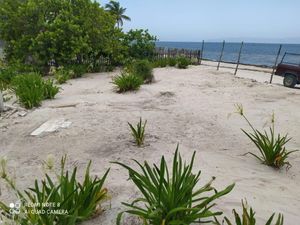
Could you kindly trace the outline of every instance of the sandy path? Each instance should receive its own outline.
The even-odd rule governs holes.
[[[183,156],[188,161],[193,151],[197,151],[195,169],[202,169],[202,185],[213,176],[217,176],[215,186],[220,189],[234,182],[236,186],[230,194],[219,201],[216,209],[220,209],[231,216],[232,207],[240,208],[241,199],[247,198],[248,202],[257,211],[258,223],[273,212],[282,212],[285,216],[285,225],[296,225],[300,220],[300,152],[296,153],[290,160],[293,167],[288,171],[276,171],[261,164],[251,156],[240,156],[245,152],[257,150],[240,131],[241,127],[247,127],[244,121],[237,114],[228,118],[228,114],[234,111],[234,103],[243,103],[248,117],[260,129],[274,109],[277,116],[277,125],[281,132],[288,132],[294,138],[288,145],[292,150],[300,147],[299,123],[300,119],[300,89],[290,89],[280,86],[281,78],[275,76],[275,85],[260,83],[269,80],[269,75],[263,72],[239,71],[238,76],[255,78],[258,82],[242,78],[235,78],[232,74],[234,69],[222,68],[218,72],[214,66],[193,66],[186,70],[171,68],[155,69],[156,83],[144,86],[136,93],[119,94],[113,92],[111,78],[115,73],[87,75],[85,78],[69,81],[55,100],[45,102],[42,107],[30,112],[24,117],[11,117],[0,122],[0,156],[6,155],[10,160],[10,166],[15,168],[18,186],[25,187],[32,184],[33,179],[42,175],[39,165],[48,154],[54,154],[58,159],[65,153],[69,155],[69,163],[75,163],[82,169],[89,159],[93,159],[93,174],[102,175],[109,166],[112,170],[106,183],[112,197],[111,206],[103,215],[84,224],[98,224],[109,225],[115,223],[116,214],[122,209],[120,202],[132,200],[138,193],[127,177],[127,172],[115,165],[110,164],[110,161],[119,161],[132,164],[132,158],[142,161],[146,159],[157,163],[163,153],[170,160],[178,142]],[[31,132],[47,120],[61,117],[73,122],[70,127],[57,132],[36,137],[28,136]],[[148,120],[146,146],[140,149],[133,145],[127,121],[136,123],[140,116]],[[5,186],[1,183],[2,193],[1,199],[7,197]],[[77,105],[74,107],[56,108],[64,105]],[[129,219],[124,224],[133,224]]]

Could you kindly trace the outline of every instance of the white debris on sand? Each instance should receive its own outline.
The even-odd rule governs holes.
[[[67,121],[67,120],[63,118],[58,118],[60,119],[55,119],[49,120],[44,123],[38,128],[31,133],[30,135],[33,136],[37,136],[41,134],[46,132],[49,133],[54,132],[60,129],[64,128],[68,128],[72,123],[73,122]]]

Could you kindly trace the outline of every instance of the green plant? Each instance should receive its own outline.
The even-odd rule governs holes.
[[[224,221],[226,221],[227,225],[234,225],[232,224],[239,225],[256,225],[255,213],[251,207],[249,210],[249,212],[246,205],[242,201],[242,206],[243,212],[241,217],[234,208],[233,212],[235,220],[235,223],[230,222],[230,220],[226,217],[225,216]],[[283,215],[279,214],[275,223],[273,224],[276,225],[283,225],[284,219]],[[273,221],[275,214],[274,212],[265,224],[266,225],[271,225],[271,224]],[[216,220],[215,224],[217,225],[221,225],[221,224],[216,218]],[[224,222],[223,223],[224,225]]]
[[[59,87],[55,86],[53,80],[49,79],[45,81],[44,82],[43,86],[44,92],[44,99],[54,99],[55,95],[59,92]]]
[[[19,75],[13,78],[12,83],[12,90],[14,91],[20,102],[25,108],[30,109],[34,107],[40,106],[41,103],[44,98],[44,83],[40,75],[36,73],[31,73],[23,75]]]
[[[87,65],[83,64],[72,64],[65,66],[66,69],[70,71],[70,75],[71,77],[69,78],[78,78],[83,76],[87,71]]]
[[[129,173],[129,177],[144,196],[136,199],[131,203],[123,203],[128,209],[118,214],[117,220],[117,224],[121,224],[122,214],[127,213],[137,216],[143,220],[144,224],[160,225],[183,224],[187,224],[209,222],[214,216],[222,214],[221,212],[214,212],[210,210],[215,204],[213,201],[230,192],[233,188],[234,184],[231,185],[219,192],[211,186],[212,182],[215,178],[202,187],[198,188],[198,183],[200,179],[200,171],[196,174],[192,173],[195,155],[195,151],[190,162],[191,163],[183,163],[177,147],[173,160],[173,167],[170,172],[163,156],[159,166],[155,165],[151,168],[147,161],[143,165],[136,161],[142,171],[139,172],[124,164],[117,162],[114,164],[118,164],[127,169]],[[208,196],[211,191],[212,193]]]
[[[121,93],[123,92],[130,91],[138,90],[143,83],[143,80],[139,77],[133,74],[129,73],[122,73],[121,75],[117,76],[112,79],[112,83],[117,86],[117,91]]]
[[[54,75],[56,79],[58,84],[60,84],[67,83],[65,82],[74,76],[74,71],[71,70],[63,67],[59,67],[55,69],[54,70]]]
[[[132,134],[133,138],[134,136],[135,142],[139,147],[143,145],[144,144],[145,132],[145,128],[147,123],[147,119],[143,124],[142,122],[142,118],[140,118],[140,120],[138,124],[137,123],[136,128],[131,124],[128,121],[128,124],[131,130]]]
[[[184,57],[179,57],[177,60],[178,63],[177,64],[178,68],[182,69],[186,69],[191,63],[191,62],[188,58]]]
[[[237,113],[241,115],[246,121],[254,133],[246,132],[243,128],[242,130],[245,135],[254,143],[260,152],[260,156],[251,152],[245,154],[250,154],[255,157],[263,163],[271,167],[280,168],[286,165],[288,170],[291,165],[287,160],[289,155],[297,150],[292,151],[288,151],[285,146],[291,139],[287,134],[281,137],[281,134],[275,135],[275,117],[273,112],[271,122],[272,125],[269,128],[269,133],[265,130],[261,132],[253,127],[253,126],[247,118],[244,113],[243,106],[239,104],[236,105]]]
[[[175,67],[177,63],[177,59],[175,58],[170,58],[172,57],[168,58],[168,65],[172,67]]]
[[[153,67],[158,67],[162,68],[167,66],[168,64],[168,59],[166,58],[158,58],[160,59],[156,59],[153,63]]]
[[[153,69],[151,63],[147,60],[136,60],[138,61],[133,61],[128,67],[127,65],[127,70],[131,73],[132,73],[137,76],[141,77],[145,83],[150,83],[152,82],[154,78],[153,73]]]
[[[97,215],[102,211],[101,202],[107,199],[107,189],[103,188],[104,183],[109,171],[108,169],[101,179],[97,177],[93,178],[90,175],[90,169],[91,163],[90,161],[87,167],[85,173],[84,181],[82,183],[78,181],[76,176],[77,172],[77,167],[75,167],[71,173],[65,170],[66,156],[61,158],[60,173],[56,174],[57,179],[56,183],[49,174],[45,174],[45,179],[40,182],[36,180],[33,187],[23,192],[18,190],[11,178],[8,175],[6,171],[0,173],[6,176],[1,176],[15,192],[17,197],[21,203],[18,214],[14,214],[10,211],[10,207],[0,201],[0,208],[5,214],[6,219],[13,220],[18,224],[23,225],[47,224],[48,225],[60,224],[73,225]],[[1,162],[1,165],[7,166],[6,164]]]

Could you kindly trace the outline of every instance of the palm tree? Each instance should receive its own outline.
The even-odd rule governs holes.
[[[118,29],[121,26],[123,26],[123,20],[131,21],[130,17],[129,17],[125,15],[124,14],[126,10],[126,8],[121,7],[119,2],[112,0],[104,7],[109,11],[109,12],[115,16],[116,16],[116,18]]]

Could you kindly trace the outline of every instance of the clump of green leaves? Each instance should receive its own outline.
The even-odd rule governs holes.
[[[54,99],[54,98],[59,91],[59,87],[55,85],[53,80],[49,79],[44,81],[44,99]]]
[[[36,180],[33,187],[25,191],[18,190],[14,183],[11,180],[8,175],[2,177],[16,193],[16,197],[20,200],[19,214],[14,214],[10,211],[10,207],[4,203],[0,201],[0,208],[7,220],[23,225],[28,224],[63,224],[74,225],[98,215],[102,211],[101,204],[102,202],[107,199],[107,189],[103,188],[104,183],[109,171],[108,169],[102,178],[94,177],[93,179],[90,175],[90,171],[91,161],[87,166],[83,182],[79,182],[76,176],[77,172],[77,166],[70,172],[65,169],[66,160],[66,156],[61,158],[60,172],[56,174],[57,180],[52,179],[50,175],[45,174],[45,179],[41,181]]]
[[[58,84],[60,84],[67,83],[65,82],[74,76],[74,71],[69,69],[62,66],[61,67],[55,68],[54,67],[53,73]]]
[[[285,146],[285,145],[292,139],[288,137],[288,134],[284,135],[279,134],[275,135],[275,118],[274,113],[272,114],[271,125],[269,128],[269,133],[265,130],[262,132],[258,130],[253,126],[245,115],[242,104],[236,105],[237,113],[241,115],[246,121],[251,128],[252,132],[248,132],[242,129],[243,133],[253,142],[258,149],[260,153],[260,155],[250,152],[245,154],[250,154],[255,157],[262,162],[262,163],[275,168],[280,168],[286,165],[288,170],[291,165],[287,160],[289,155],[297,150],[292,151],[288,151]]]
[[[237,213],[235,209],[233,211],[235,221],[233,224],[227,217],[223,218],[227,225],[256,225],[255,213],[251,207],[249,210],[248,210],[246,205],[242,201],[242,206],[243,212],[241,216]],[[270,218],[269,218],[265,224],[266,225],[272,225],[270,224],[279,225],[283,225],[284,219],[283,215],[281,214],[279,214],[275,223],[272,223],[275,215],[275,213],[273,213]],[[221,225],[221,224],[217,219],[215,225]]]
[[[133,91],[138,90],[143,83],[143,79],[131,73],[124,73],[124,71],[121,75],[117,76],[112,79],[112,83],[116,86],[117,92],[121,92],[120,93],[129,91]]]
[[[180,69],[186,69],[191,63],[191,62],[188,58],[184,57],[179,57],[177,60],[177,67]]]
[[[41,103],[44,98],[44,83],[41,77],[38,73],[31,73],[23,75],[19,75],[13,78],[12,83],[12,88],[18,98],[20,102],[25,108],[30,109],[34,107],[40,106]]]
[[[169,59],[168,57],[168,65],[172,67],[175,67],[177,63],[177,59],[175,58],[170,57]]]
[[[71,78],[78,78],[83,76],[87,71],[88,66],[84,64],[71,64],[66,66],[65,65],[65,69],[69,70],[70,79]]]
[[[122,215],[125,213],[135,215],[142,219],[145,224],[159,225],[180,224],[184,224],[188,225],[194,223],[211,222],[214,216],[222,214],[222,212],[213,212],[212,207],[216,204],[212,202],[233,190],[234,184],[231,185],[219,192],[212,186],[212,182],[215,178],[200,188],[198,184],[201,172],[195,174],[192,172],[195,156],[195,151],[190,162],[186,163],[183,162],[177,148],[173,160],[173,167],[170,171],[163,156],[159,165],[150,166],[146,160],[143,165],[136,161],[141,171],[141,173],[126,165],[118,162],[114,162],[127,169],[129,173],[129,177],[140,191],[143,197],[135,199],[132,203],[123,203],[128,209],[118,214],[117,220],[117,224],[121,224]]]
[[[138,60],[134,61],[130,64],[127,66],[127,70],[131,73],[142,78],[145,84],[146,83],[150,83],[152,82],[154,78],[153,73],[153,69],[151,63],[147,60],[143,59],[145,60]]]
[[[143,124],[142,119],[141,117],[139,121],[136,126],[135,128],[132,124],[128,122],[128,124],[131,130],[132,134],[133,138],[134,136],[135,142],[139,147],[143,145],[144,144],[145,134],[145,128],[147,123],[147,119]]]
[[[158,58],[160,59],[156,59],[153,63],[153,67],[157,67],[156,68],[158,67],[163,68],[167,66],[168,64],[168,59],[166,58]]]

